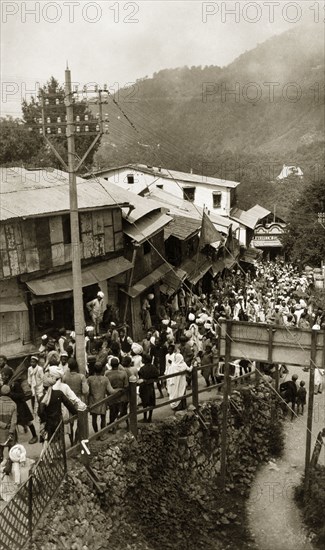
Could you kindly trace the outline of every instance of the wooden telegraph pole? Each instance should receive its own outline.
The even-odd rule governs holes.
[[[68,66],[65,72],[65,85],[64,102],[66,115],[65,122],[59,117],[53,122],[46,111],[55,105],[59,105],[62,101],[62,92],[47,95],[44,90],[40,90],[40,97],[42,112],[40,132],[51,149],[69,175],[70,222],[71,236],[71,247],[73,290],[74,318],[74,329],[76,337],[76,356],[79,366],[80,372],[85,373],[86,369],[84,332],[85,323],[84,318],[82,288],[82,277],[80,243],[78,203],[77,186],[77,173],[83,163],[104,132],[108,131],[108,125],[103,123],[102,104],[109,101],[102,99],[102,93],[109,93],[106,84],[103,91],[96,86],[94,90],[83,89],[84,94],[93,93],[93,103],[99,104],[99,112],[95,120],[89,120],[90,115],[85,116],[85,121],[79,121],[80,117],[75,120],[74,106],[76,103],[75,94],[78,94],[78,90],[72,92],[71,73]],[[77,155],[75,147],[76,120],[78,120],[77,125],[78,135],[90,136],[95,135],[94,139],[81,159]],[[67,139],[68,159],[67,164],[61,156],[50,139],[49,134],[56,138],[63,137]],[[91,129],[90,124],[96,127],[96,132]]]
[[[75,136],[74,114],[71,84],[71,71],[67,68],[65,72],[65,99],[67,122],[68,167],[69,178],[70,216],[71,238],[72,272],[73,284],[74,323],[76,339],[76,358],[79,366],[80,372],[85,374],[86,370],[85,353],[85,344],[84,329],[85,325],[83,307],[82,284],[80,245],[78,203],[76,177]]]

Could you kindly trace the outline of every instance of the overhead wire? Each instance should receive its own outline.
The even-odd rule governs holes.
[[[256,366],[256,362],[247,356],[245,352],[242,352],[241,355],[251,364],[255,364],[255,369],[259,374],[270,390],[272,390],[282,402],[289,411],[293,414],[300,420],[301,420],[295,412],[286,402],[282,397],[267,379],[264,374]],[[145,236],[134,221],[131,222],[140,234],[144,237],[144,241],[147,241],[163,261],[163,262],[167,264],[170,269],[188,291],[191,292],[190,288],[179,276],[174,266],[172,266],[160,252],[151,241],[150,238]],[[84,162],[86,168],[88,172],[92,175],[94,180],[101,185],[102,188],[115,203],[118,207],[122,208],[122,206],[109,192],[106,186],[104,186],[98,177],[89,169]],[[218,320],[214,320],[215,325],[217,325],[221,330],[222,326]],[[227,335],[234,344],[235,342],[230,334],[226,331],[225,335]],[[202,307],[203,305],[199,298],[198,302]],[[76,153],[75,156],[81,160],[79,156]],[[313,435],[312,434],[308,427],[305,428]]]

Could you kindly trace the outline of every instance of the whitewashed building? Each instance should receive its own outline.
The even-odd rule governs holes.
[[[145,195],[155,188],[163,190],[176,197],[193,203],[199,207],[206,207],[211,213],[215,213],[224,216],[229,216],[231,209],[236,205],[236,192],[239,182],[209,177],[207,176],[170,170],[159,167],[150,167],[143,165],[133,165],[129,165],[96,171],[90,174],[85,174],[84,177],[89,178],[96,176],[103,178],[110,182],[136,194]]]

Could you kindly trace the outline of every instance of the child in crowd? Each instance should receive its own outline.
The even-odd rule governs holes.
[[[305,386],[305,382],[301,379],[300,384],[297,393],[296,403],[297,405],[297,414],[299,414],[303,415],[304,411],[304,406],[306,403],[306,396],[307,392]]]

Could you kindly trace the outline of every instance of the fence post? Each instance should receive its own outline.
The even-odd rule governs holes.
[[[89,438],[89,430],[88,417],[88,413],[87,409],[82,411],[78,411],[78,417],[77,421],[78,427],[78,433],[79,441],[81,441]]]
[[[65,436],[65,426],[63,422],[64,421],[61,421],[60,434],[61,438],[61,442],[63,451],[63,456],[64,468],[65,474],[67,471],[67,457],[66,453]]]
[[[197,366],[193,366],[192,373],[192,403],[195,408],[198,409],[199,405],[198,383],[198,373]]]
[[[315,368],[316,354],[317,334],[317,330],[311,330],[311,347],[310,366],[309,389],[308,406],[307,427],[306,444],[305,467],[304,494],[306,500],[308,497],[310,482],[310,456],[311,450],[312,428],[313,415],[314,397]]]
[[[33,474],[30,474],[28,482],[28,530],[29,538],[32,539],[33,531]]]
[[[134,437],[137,438],[138,431],[137,422],[137,379],[135,376],[131,376],[129,380],[130,394],[130,417],[129,415],[130,423],[130,430]]]
[[[221,446],[220,461],[220,476],[221,488],[224,489],[226,482],[227,442],[227,432],[228,410],[228,404],[230,389],[230,382],[229,363],[231,356],[231,342],[232,322],[227,319],[226,324],[225,356],[224,377],[223,393],[222,412]]]

